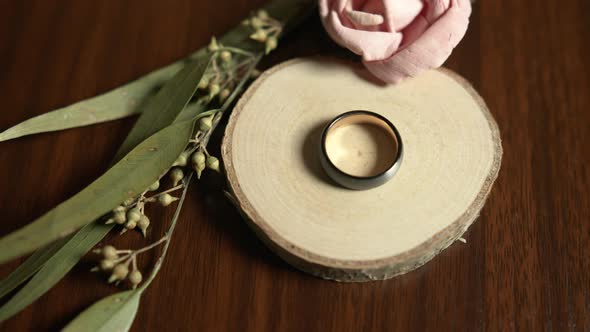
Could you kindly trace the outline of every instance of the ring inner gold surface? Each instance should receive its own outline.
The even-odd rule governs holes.
[[[326,155],[336,168],[347,174],[358,177],[369,177],[379,175],[392,167],[396,160],[399,146],[396,136],[391,127],[384,121],[368,114],[351,114],[337,120],[327,131],[325,143]]]

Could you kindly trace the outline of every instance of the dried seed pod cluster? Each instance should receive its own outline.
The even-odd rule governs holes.
[[[210,155],[204,147],[201,147],[192,153],[191,158],[191,164],[192,168],[196,173],[199,179],[203,171],[207,168],[220,173],[220,166],[218,158],[214,156]]]
[[[197,126],[198,130],[183,153],[179,157],[174,167],[170,170],[169,175],[174,182],[178,181],[185,172],[181,167],[190,167],[196,174],[199,179],[202,173],[206,168],[218,172],[220,171],[220,164],[218,159],[207,151],[206,144],[216,124],[220,119],[221,113],[215,110],[208,112],[198,119]],[[164,204],[168,202],[163,196],[161,203]]]
[[[182,180],[186,172],[185,167],[193,169],[199,178],[206,168],[216,171],[220,170],[219,160],[209,154],[206,148],[206,144],[215,125],[219,120],[221,115],[220,111],[207,111],[197,120],[197,131],[185,151],[181,153],[173,164],[168,173],[173,184],[172,188],[156,193],[161,187],[160,179],[157,180],[138,196],[130,199],[113,209],[106,223],[114,223],[123,226],[122,233],[128,230],[139,229],[145,237],[150,221],[145,214],[145,206],[150,203],[156,202],[165,207],[170,205],[179,199],[170,193],[183,188]],[[198,84],[198,88],[202,91],[201,96],[197,101],[203,103],[217,102],[222,103],[230,96],[231,92],[244,77],[244,75],[250,75],[249,70],[256,59],[253,54],[243,50],[224,46],[213,37],[207,49],[213,53],[211,65]],[[155,192],[153,196],[145,196],[149,192]]]
[[[207,71],[198,84],[198,89],[205,93],[205,97],[207,97],[207,101],[213,101],[215,97],[221,104],[230,96],[231,92],[236,86],[249,66],[253,62],[255,57],[252,53],[239,49],[225,46],[214,37],[209,42],[208,50],[213,53],[211,69]]]
[[[168,239],[164,237],[159,240],[143,248],[136,250],[119,250],[110,245],[104,246],[103,248],[95,249],[93,252],[101,256],[100,264],[92,269],[93,272],[102,271],[109,274],[108,283],[118,283],[127,280],[132,288],[136,288],[140,284],[143,279],[143,277],[137,266],[137,256],[142,253],[152,249],[163,243]]]
[[[201,113],[196,123],[196,132],[185,150],[177,158],[167,173],[172,185],[170,189],[163,189],[162,177],[157,180],[138,196],[128,199],[108,214],[106,224],[116,224],[121,226],[121,233],[135,229],[139,230],[145,238],[151,221],[145,213],[145,207],[150,203],[156,203],[164,207],[171,205],[179,199],[173,195],[175,191],[183,189],[186,185],[183,180],[187,174],[194,171],[199,179],[205,169],[220,172],[220,160],[209,153],[206,147],[212,132],[222,115],[221,110],[227,108],[226,102],[232,95],[232,91],[246,78],[255,78],[261,73],[253,68],[259,59],[255,54],[241,49],[225,46],[213,37],[207,49],[211,54],[211,64],[199,82],[195,102],[211,108],[217,105],[220,110],[215,109]],[[146,248],[135,251],[127,250],[117,250],[110,245],[99,250],[103,257],[96,269],[111,272],[109,282],[129,280],[133,287],[141,282],[142,276],[136,267],[136,255]],[[252,39],[265,43],[267,53],[276,47],[276,40],[282,29],[280,22],[270,18],[265,11],[259,11],[244,23],[253,28]]]
[[[171,171],[174,186],[171,188],[155,194],[151,196],[146,196],[147,192],[156,191],[160,188],[160,182],[159,180],[154,183],[144,192],[136,198],[129,200],[114,208],[106,222],[108,224],[114,223],[123,226],[121,233],[138,228],[144,237],[147,235],[147,230],[150,224],[150,220],[145,213],[145,206],[150,203],[157,202],[163,206],[167,206],[179,199],[169,193],[183,188],[184,184],[178,185],[184,175],[181,169],[177,167],[173,167]]]
[[[251,39],[265,44],[265,53],[269,53],[277,47],[278,37],[282,30],[282,26],[280,22],[270,17],[265,10],[260,10],[250,18],[243,21],[243,25],[251,27],[254,31],[250,36]]]

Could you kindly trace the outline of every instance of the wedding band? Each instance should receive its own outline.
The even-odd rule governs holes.
[[[329,177],[337,183],[346,188],[357,190],[366,190],[382,185],[391,179],[399,169],[403,158],[403,146],[401,137],[397,129],[388,119],[376,113],[364,110],[356,110],[341,114],[328,123],[321,135],[320,159],[323,168]]]

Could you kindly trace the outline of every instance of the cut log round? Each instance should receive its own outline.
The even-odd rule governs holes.
[[[308,58],[288,61],[265,72],[248,90],[240,100],[229,120],[222,147],[222,154],[230,188],[235,202],[259,237],[277,254],[295,267],[319,277],[341,281],[362,281],[386,279],[412,270],[422,265],[459,238],[478,216],[500,168],[502,149],[497,125],[481,98],[467,82],[456,74],[446,69],[434,70],[394,86],[383,86],[372,81],[360,65],[327,58]],[[397,174],[387,184],[365,191],[356,191],[342,188],[330,181],[321,168],[319,156],[320,135],[325,125],[338,114],[357,109],[379,113],[391,121],[399,130],[404,146],[404,159]]]

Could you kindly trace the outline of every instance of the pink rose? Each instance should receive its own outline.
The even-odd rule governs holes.
[[[466,32],[471,11],[471,0],[319,0],[320,14],[325,28],[331,37],[339,44],[362,56],[365,67],[378,78],[389,83],[396,83],[407,77],[415,76],[424,70],[439,67],[444,63]]]

